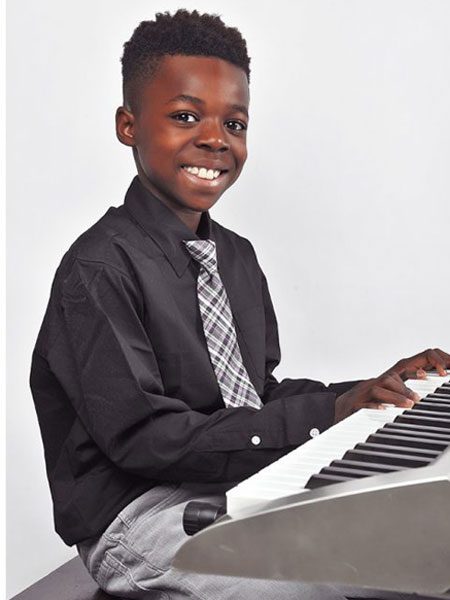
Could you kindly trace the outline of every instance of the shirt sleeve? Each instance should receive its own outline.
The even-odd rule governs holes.
[[[86,430],[99,448],[112,462],[125,471],[146,478],[170,481],[237,481],[250,475],[308,439],[310,428],[324,429],[333,422],[335,394],[316,382],[292,383],[287,380],[278,384],[270,374],[267,378],[266,405],[259,411],[249,408],[223,408],[208,415],[191,409],[182,399],[165,395],[154,349],[143,325],[142,304],[133,281],[121,271],[104,264],[86,266],[76,260],[69,276],[63,281],[59,312],[60,320],[57,338],[48,357],[49,367],[67,393],[78,417]],[[276,360],[276,332],[269,330],[268,373]]]

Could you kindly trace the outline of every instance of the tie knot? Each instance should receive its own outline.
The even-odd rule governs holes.
[[[214,240],[186,240],[184,243],[191,256],[211,275],[217,270],[216,246]]]

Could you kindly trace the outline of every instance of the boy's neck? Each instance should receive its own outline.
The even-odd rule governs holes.
[[[187,213],[181,212],[176,214],[192,232],[197,233],[198,228],[200,223],[202,213]]]
[[[171,205],[170,205],[152,189],[146,177],[140,172],[138,172],[139,179],[144,187],[148,190],[155,196],[173,212],[192,232],[197,233],[202,214],[201,212],[183,211],[181,207],[179,211],[175,211]]]

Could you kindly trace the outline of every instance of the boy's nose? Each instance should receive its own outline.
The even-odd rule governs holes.
[[[206,126],[204,126],[195,141],[197,147],[213,151],[224,151],[228,150],[230,146],[225,138],[225,134],[222,127],[211,124]]]
[[[229,150],[229,144],[225,142],[220,139],[211,138],[211,139],[203,141],[199,141],[196,145],[200,148],[206,149],[210,151],[219,152],[223,152]]]

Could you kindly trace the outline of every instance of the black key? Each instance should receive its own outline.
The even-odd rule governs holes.
[[[437,393],[446,395],[450,395],[450,385],[445,384],[437,388],[433,393]]]
[[[351,469],[340,467],[330,467],[325,467],[320,470],[319,474],[342,475],[351,478],[361,478],[371,476],[378,474],[373,471],[365,469]]]
[[[434,402],[430,399],[431,400],[423,400],[415,405],[411,410],[428,410],[446,413],[450,416],[450,403],[446,403],[442,404],[443,403]]]
[[[416,424],[423,425],[430,425],[446,429],[450,429],[450,419],[443,418],[439,418],[440,416],[438,412],[414,410],[405,410],[402,414],[397,416],[394,420],[395,422]]]
[[[355,449],[347,451],[344,455],[344,459],[365,461],[373,463],[382,460],[384,464],[391,464],[405,468],[414,468],[428,465],[433,459],[429,458],[419,457],[415,455],[403,455],[395,453],[382,453],[365,450]]]
[[[353,460],[337,459],[339,460],[334,460],[330,463],[330,467],[343,467],[349,469],[363,469],[371,471],[374,475],[378,473],[384,473],[403,470],[403,467],[398,467],[394,465],[390,465],[381,463],[369,463],[361,461]]]
[[[444,450],[450,445],[450,441],[444,441],[432,440],[424,438],[409,436],[391,435],[384,433],[374,433],[367,438],[366,442],[374,444],[390,444],[396,446],[405,446],[434,450],[442,452]]]
[[[442,436],[446,436],[450,435],[446,428],[439,427],[431,425],[427,425],[415,423],[416,422],[406,423],[398,422],[396,417],[393,422],[385,425],[384,428],[394,428],[398,431],[404,430],[415,431],[423,433],[432,434]]]
[[[448,398],[450,395],[450,386],[440,386],[442,387],[438,388],[432,392],[429,393],[433,394],[436,394],[441,395]]]
[[[431,401],[444,404],[450,405],[450,397],[436,394],[429,394],[420,401]]]
[[[405,424],[393,423],[391,424],[387,424],[375,432],[376,433],[391,435],[410,437],[415,437],[446,442],[450,442],[450,433],[435,433],[434,431],[430,431],[425,427],[413,430],[412,425]],[[403,428],[399,427],[403,424]]]
[[[311,477],[305,487],[308,489],[315,489],[323,486],[341,482],[350,481],[352,478],[340,475],[324,475],[316,474]]]
[[[441,453],[440,451],[436,450],[424,449],[407,446],[401,446],[372,443],[359,443],[355,445],[355,449],[373,451],[371,452],[388,453],[395,453],[395,454],[421,457],[433,459],[438,457]]]
[[[428,408],[426,406],[422,410],[420,403],[409,409],[404,411],[401,416],[417,415],[429,418],[435,419],[441,422],[439,426],[446,428],[450,427],[450,415],[443,413],[438,410],[435,411]]]

